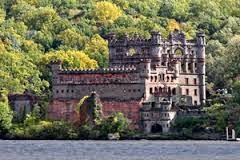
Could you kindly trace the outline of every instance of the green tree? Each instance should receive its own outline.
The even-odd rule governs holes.
[[[114,22],[116,19],[122,15],[122,13],[121,9],[114,4],[110,2],[104,1],[100,1],[102,2],[97,2],[96,5],[95,12],[95,16],[98,22],[99,23],[105,25],[110,23],[110,24]]]
[[[105,69],[108,65],[108,45],[107,41],[103,39],[100,35],[96,34],[91,39],[86,45],[84,52],[86,52],[89,56],[91,58],[97,61],[99,66],[101,67],[105,67]]]
[[[45,65],[50,63],[50,61],[57,60],[62,60],[63,62],[64,67],[71,68],[75,68],[84,69],[91,68],[93,69],[98,67],[97,63],[96,61],[91,59],[84,53],[80,51],[75,51],[69,50],[67,51],[60,51],[50,52],[46,54],[42,57],[42,63]]]
[[[112,115],[105,119],[103,121],[101,124],[101,132],[103,135],[107,135],[109,133],[121,133],[127,129],[128,127],[128,119],[124,117],[124,115],[120,112],[119,112],[112,114]]]
[[[240,103],[240,81],[239,80],[237,81],[233,84],[233,93],[234,101],[236,101],[239,105]]]
[[[37,94],[41,94],[48,86],[48,82],[45,81],[40,78],[41,74],[37,67],[34,63],[32,63],[30,58],[26,55],[16,52],[0,52],[0,69],[1,67],[0,74],[0,88],[5,88],[11,93],[17,92],[18,93],[24,92],[26,90],[31,91]]]
[[[0,137],[2,137],[6,135],[10,129],[12,125],[12,121],[13,115],[12,117],[12,112],[8,104],[7,92],[6,90],[1,90],[0,93]]]
[[[61,43],[61,46],[60,44],[59,48],[64,49],[72,49],[79,50],[83,49],[85,44],[85,40],[84,36],[77,32],[76,30],[72,29],[69,29],[65,30],[58,35],[58,39]]]

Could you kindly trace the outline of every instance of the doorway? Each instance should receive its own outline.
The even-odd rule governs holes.
[[[154,124],[153,126],[152,124],[151,133],[161,133],[162,131],[162,126],[158,124]]]

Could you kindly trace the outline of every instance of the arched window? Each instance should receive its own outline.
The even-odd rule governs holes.
[[[153,82],[153,76],[151,76],[151,82]]]
[[[163,88],[159,87],[159,93],[162,93],[162,89]]]
[[[188,63],[188,70],[191,71],[192,71],[192,63]]]
[[[149,94],[153,94],[153,91],[151,87],[149,92],[151,93]]]
[[[184,72],[185,72],[185,62],[182,62],[181,65],[181,71]]]
[[[136,54],[136,50],[134,48],[130,48],[128,52],[128,55],[131,56],[135,55]]]
[[[157,76],[155,76],[155,82],[157,82]]]
[[[169,76],[167,76],[167,82],[169,82]]]
[[[154,90],[156,91],[154,92],[158,92],[158,90],[156,86]]]
[[[171,94],[171,89],[172,88],[168,87],[168,93]]]
[[[176,88],[173,88],[172,90],[172,94],[175,95],[176,95]]]
[[[174,53],[176,54],[174,55],[181,56],[183,55],[183,50],[179,48],[177,48]]]

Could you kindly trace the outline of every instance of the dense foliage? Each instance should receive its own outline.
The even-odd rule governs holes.
[[[1,91],[0,94],[0,138],[4,137],[6,133],[10,130],[12,123],[11,124],[12,118],[12,112],[8,104],[8,101],[6,95],[6,91]]]
[[[108,0],[102,1],[90,0],[3,0],[0,3],[0,49],[1,55],[0,61],[1,67],[0,74],[1,88],[5,88],[11,92],[21,92],[28,90],[38,94],[45,94],[48,89],[49,83],[49,71],[46,70],[46,64],[49,60],[58,58],[63,60],[67,67],[91,68],[102,67],[107,67],[108,63],[108,52],[107,43],[104,37],[110,32],[116,32],[120,35],[127,33],[131,36],[137,33],[145,37],[149,37],[152,30],[160,31],[165,38],[170,31],[176,29],[180,29],[184,31],[188,38],[193,38],[196,32],[200,30],[204,31],[207,36],[207,71],[209,83],[214,83],[214,87],[220,87],[225,86],[230,87],[233,80],[239,73],[239,68],[240,16],[240,4],[238,0],[173,0]]]

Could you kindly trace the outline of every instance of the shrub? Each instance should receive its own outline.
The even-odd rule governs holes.
[[[106,134],[113,133],[121,133],[126,130],[128,129],[128,119],[124,117],[124,115],[120,112],[116,112],[118,113],[115,113],[109,117],[103,120],[101,124],[100,125],[100,129],[101,135],[106,136],[108,135]]]
[[[188,133],[193,134],[191,133],[195,132],[203,131],[204,120],[203,118],[193,117],[184,117],[182,118],[177,118],[171,129],[178,132],[184,133]]]
[[[71,124],[66,122],[60,121],[52,121],[54,122],[48,121],[40,121],[37,123],[28,123],[28,125],[24,124],[25,125],[16,125],[12,128],[11,132],[8,136],[9,138],[20,139],[77,139],[78,136],[76,128]]]
[[[11,128],[13,115],[11,110],[8,104],[8,100],[4,93],[0,92],[0,137],[2,137],[6,135],[10,129]]]

